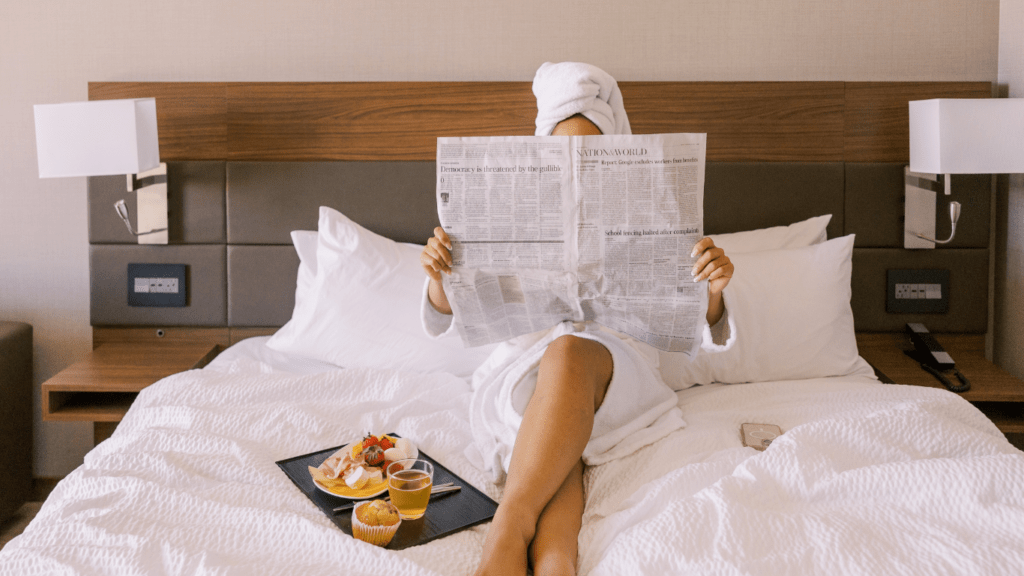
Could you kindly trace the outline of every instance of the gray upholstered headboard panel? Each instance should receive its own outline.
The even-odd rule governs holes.
[[[423,243],[438,224],[434,192],[435,166],[434,162],[228,162],[226,168],[228,218],[226,223],[228,244],[291,244],[290,231],[298,229],[315,230],[319,205],[329,206],[347,215],[368,229],[397,241]]]
[[[273,327],[282,325],[291,315],[298,262],[288,232],[298,229],[316,230],[318,205],[332,206],[375,232],[402,241],[421,243],[436,225],[433,162],[175,162],[169,165],[170,246],[138,246],[112,210],[113,201],[125,197],[123,177],[89,178],[91,285],[91,310],[93,326],[194,326]],[[986,331],[990,176],[955,177],[956,198],[966,206],[954,243],[930,252],[902,250],[903,164],[892,163],[707,162],[705,192],[705,233],[722,233],[786,224],[822,214],[834,214],[828,229],[829,237],[856,233],[852,303],[858,331],[896,331],[909,321],[925,321],[933,331],[978,332]],[[938,315],[898,315],[885,313],[885,273],[888,268],[947,268],[951,270],[951,312]],[[129,308],[126,269],[128,262],[171,262],[189,264],[189,305],[184,308]],[[938,235],[948,232],[948,224],[939,223]]]

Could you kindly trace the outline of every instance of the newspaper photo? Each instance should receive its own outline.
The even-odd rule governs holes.
[[[444,287],[453,310],[456,327],[466,346],[478,346],[553,327],[564,321],[592,321],[663,350],[693,355],[700,346],[702,321],[707,307],[707,281],[694,283],[690,272],[696,261],[690,251],[703,236],[703,202],[706,134],[661,134],[651,135],[478,137],[438,139],[436,196],[440,222],[452,242],[453,274],[444,277]]]

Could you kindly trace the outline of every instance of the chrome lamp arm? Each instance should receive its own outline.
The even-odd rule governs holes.
[[[131,234],[138,236],[166,231],[168,229],[166,228],[155,229],[144,232],[139,232],[135,230],[130,221],[129,211],[124,200],[123,199],[118,201],[113,204],[118,215],[124,223]]]
[[[961,213],[961,204],[955,201],[949,202],[949,208],[951,223],[951,233],[948,239],[945,240],[941,240],[930,238],[919,233],[912,233],[917,237],[927,241],[939,244],[945,244],[951,242],[955,236],[957,223]]]

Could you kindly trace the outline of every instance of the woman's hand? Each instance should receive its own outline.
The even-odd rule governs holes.
[[[715,246],[713,240],[709,237],[705,237],[696,244],[691,252],[691,256],[700,255],[691,271],[694,281],[709,280],[709,294],[720,294],[730,281],[734,270],[734,266],[728,256],[726,256],[724,250]]]
[[[450,252],[452,247],[450,239],[444,230],[440,227],[434,228],[434,234],[427,242],[421,254],[420,261],[426,273],[433,281],[442,282],[441,272],[451,273],[452,258]]]
[[[699,256],[691,272],[695,282],[704,280],[708,280],[709,302],[706,318],[710,326],[714,325],[721,319],[725,309],[722,291],[729,283],[734,271],[734,266],[722,248],[717,248],[711,238],[705,237],[696,244],[691,252],[691,256]]]
[[[435,227],[433,236],[427,242],[420,256],[421,265],[430,279],[430,285],[428,289],[428,297],[432,306],[441,313],[448,314],[453,313],[446,295],[443,290],[441,273],[451,274],[452,258],[450,253],[452,246],[449,237],[441,227]]]

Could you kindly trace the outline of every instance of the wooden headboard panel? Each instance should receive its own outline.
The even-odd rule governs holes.
[[[438,136],[532,135],[536,103],[528,82],[214,83],[104,82],[89,84],[89,99],[157,97],[161,160],[171,163],[171,207],[188,213],[186,228],[204,219],[222,223],[220,229],[173,229],[170,248],[134,246],[131,238],[106,232],[102,219],[122,227],[107,204],[103,179],[90,179],[90,235],[92,257],[94,343],[145,336],[155,329],[127,330],[134,326],[162,327],[170,338],[182,330],[228,343],[251,334],[272,332],[279,323],[262,327],[232,319],[232,298],[249,297],[231,285],[232,269],[244,261],[265,261],[254,251],[263,247],[280,255],[279,271],[297,263],[286,237],[232,242],[231,195],[235,193],[234,214],[239,214],[240,176],[283,167],[315,183],[317,167],[327,167],[333,184],[340,176],[354,183],[363,169],[375,174],[406,171],[425,181],[416,185],[432,198],[432,167]],[[965,210],[955,243],[934,251],[902,250],[902,165],[908,161],[908,101],[941,97],[990,97],[991,83],[727,82],[624,82],[620,84],[634,133],[708,132],[709,188],[716,173],[719,187],[749,187],[761,202],[767,189],[775,213],[748,206],[743,226],[777,225],[781,214],[806,215],[808,198],[817,200],[813,181],[792,195],[788,184],[806,174],[830,174],[830,197],[822,201],[835,214],[829,236],[856,233],[853,304],[859,330],[891,330],[908,321],[925,321],[937,331],[986,331],[988,239],[990,192],[985,178],[954,184]],[[207,301],[221,299],[201,321],[191,322],[190,315],[102,309],[106,302],[123,302],[112,290],[124,290],[121,278],[104,277],[119,270],[123,261],[162,261],[154,258],[190,259],[192,253],[203,266],[225,267],[207,279]],[[884,270],[893,267],[920,268],[947,267],[954,271],[952,313],[941,318],[885,315],[884,308]],[[331,200],[302,198],[309,205]],[[706,223],[707,232],[715,231],[710,215]],[[732,197],[730,208],[745,206]]]
[[[360,160],[434,160],[437,136],[532,135],[536,106],[529,82],[223,83],[89,83],[90,100],[156,96],[162,160],[264,160],[269,161]],[[900,83],[822,82],[622,82],[620,86],[634,133],[708,132],[708,161],[905,162],[909,160],[908,100],[991,96],[992,85],[984,82],[924,82]]]

